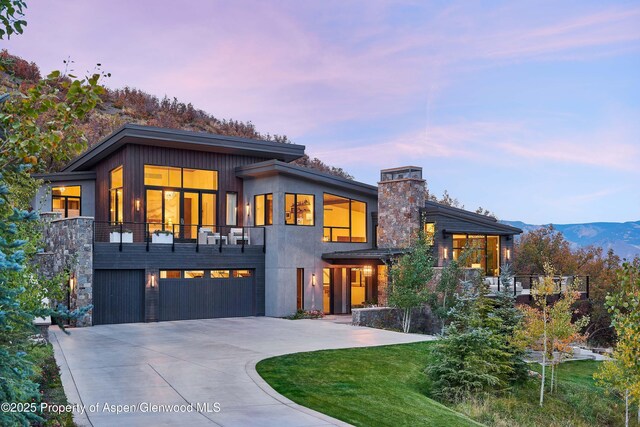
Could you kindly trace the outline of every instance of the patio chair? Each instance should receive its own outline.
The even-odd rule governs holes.
[[[229,244],[234,245],[238,244],[238,241],[240,241],[244,240],[245,244],[249,244],[249,235],[246,233],[243,234],[243,229],[241,228],[231,228],[228,237]]]
[[[203,227],[202,226],[199,230],[198,235],[198,243],[201,245],[206,245],[208,242],[208,238],[212,233],[212,232],[211,228]]]

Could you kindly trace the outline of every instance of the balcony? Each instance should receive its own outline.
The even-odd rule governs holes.
[[[245,251],[245,248],[261,248],[264,253],[266,249],[266,233],[264,227],[223,226],[211,225],[144,223],[123,222],[115,224],[108,222],[94,222],[94,244],[104,244],[117,245],[119,252],[126,251],[129,246],[139,247],[144,245],[148,253],[156,248],[170,248],[173,253],[178,245],[181,249],[192,248],[196,252],[200,252],[202,248],[209,252],[213,249],[221,253],[226,249]]]

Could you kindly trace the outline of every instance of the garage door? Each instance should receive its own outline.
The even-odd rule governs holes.
[[[144,276],[144,270],[95,270],[94,274],[93,295],[93,325],[106,324],[125,323],[144,322],[144,293],[145,289]]]
[[[226,317],[256,316],[256,299],[255,274],[248,277],[211,278],[207,271],[207,277],[171,279],[162,277],[159,282],[159,316],[162,321]]]

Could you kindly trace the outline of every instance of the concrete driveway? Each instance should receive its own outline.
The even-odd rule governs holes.
[[[78,404],[85,412],[74,416],[79,425],[108,426],[202,426],[206,425],[237,426],[312,426],[345,425],[339,421],[296,404],[278,394],[261,379],[255,370],[255,364],[260,360],[277,355],[315,350],[405,343],[429,340],[430,336],[406,334],[341,324],[325,320],[287,320],[264,317],[254,317],[98,326],[71,330],[71,335],[66,335],[56,328],[51,328],[50,336],[61,371],[64,388],[71,403]]]

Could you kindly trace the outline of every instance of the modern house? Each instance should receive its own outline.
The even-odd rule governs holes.
[[[300,309],[316,309],[339,315],[370,301],[384,302],[387,277],[386,262],[404,251],[419,228],[433,232],[435,253],[439,267],[458,256],[468,243],[475,247],[470,267],[483,268],[488,277],[499,274],[500,265],[510,260],[514,236],[522,231],[499,223],[492,218],[427,201],[421,167],[411,167],[383,170],[377,187],[294,165],[290,162],[304,155],[304,146],[134,125],[126,125],[69,163],[62,172],[36,176],[44,181],[32,206],[49,219],[44,231],[45,247],[40,264],[49,275],[66,269],[70,274],[70,299],[72,307],[94,304],[91,312],[78,323],[83,325],[242,316],[286,316]]]

